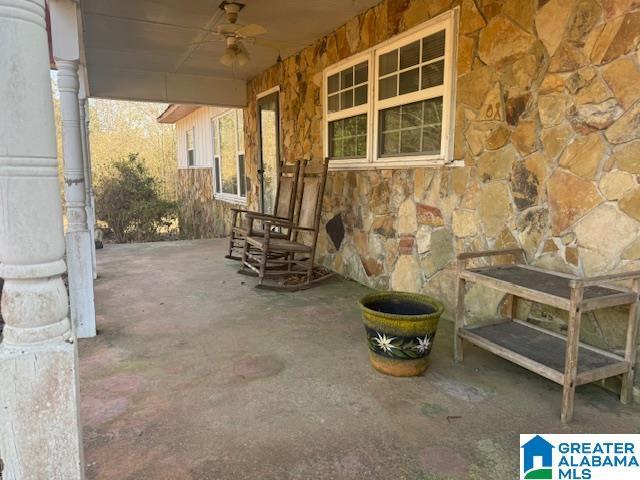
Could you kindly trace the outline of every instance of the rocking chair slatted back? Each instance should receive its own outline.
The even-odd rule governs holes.
[[[276,192],[275,205],[273,214],[277,217],[292,219],[293,217],[295,205],[295,197],[296,193],[300,167],[301,162],[297,161],[293,163],[280,162],[279,169],[279,179]]]
[[[328,161],[326,158],[321,164],[305,165],[301,181],[301,193],[298,211],[296,217],[296,225],[301,228],[313,230],[317,236],[327,175],[328,165]],[[315,244],[315,237],[313,241]]]

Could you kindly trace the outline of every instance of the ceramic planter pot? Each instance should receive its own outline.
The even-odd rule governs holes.
[[[368,341],[370,362],[375,369],[383,373],[394,376],[415,376],[423,374],[429,364],[429,356],[433,343],[439,319],[444,309],[442,303],[435,299],[425,295],[400,292],[381,292],[368,295],[360,299],[359,303]]]

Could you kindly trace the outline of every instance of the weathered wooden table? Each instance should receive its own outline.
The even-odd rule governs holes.
[[[467,341],[532,371],[563,386],[561,421],[566,424],[572,420],[575,387],[617,375],[622,375],[621,402],[626,403],[632,399],[634,372],[637,348],[636,343],[639,319],[640,271],[636,271],[588,278],[581,278],[525,265],[523,249],[508,249],[459,254],[458,259],[457,306],[454,353],[456,362],[463,361],[463,341]],[[581,317],[584,312],[619,305],[629,305],[629,313],[624,357],[583,343],[579,341]],[[498,319],[488,324],[467,326],[465,322],[465,282],[472,282],[502,291],[509,295],[507,302],[507,311],[510,318]],[[569,312],[567,336],[555,333],[515,318],[518,298],[549,305]],[[512,264],[467,268],[467,261],[472,258],[487,257],[510,254],[515,260]],[[630,290],[610,283],[628,280],[633,284]]]

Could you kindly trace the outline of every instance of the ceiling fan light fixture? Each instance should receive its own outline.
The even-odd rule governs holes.
[[[230,48],[227,48],[222,56],[221,56],[219,60],[221,64],[225,66],[230,67],[233,65],[236,55],[234,51]]]
[[[239,66],[243,66],[247,64],[249,60],[249,57],[247,53],[242,50],[239,50],[236,55],[236,59],[238,63]]]

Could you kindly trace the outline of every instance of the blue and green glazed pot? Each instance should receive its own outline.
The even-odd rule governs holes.
[[[394,376],[415,376],[423,374],[427,367],[439,319],[444,309],[442,303],[431,297],[419,294],[400,292],[381,292],[364,296],[359,302],[368,342],[370,362],[375,369],[383,373]]]

